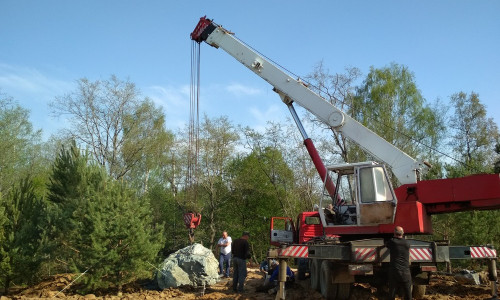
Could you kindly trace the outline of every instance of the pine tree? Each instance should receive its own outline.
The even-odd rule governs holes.
[[[152,215],[148,201],[136,197],[132,191],[118,182],[109,182],[106,191],[95,195],[89,205],[89,210],[85,221],[91,224],[93,229],[88,238],[89,243],[84,246],[81,255],[83,256],[81,269],[88,265],[88,276],[85,277],[86,289],[93,290],[100,288],[116,287],[120,293],[123,285],[134,280],[147,277],[151,275],[149,271],[164,243],[161,231],[154,230],[152,224]]]
[[[32,179],[26,178],[11,190],[7,196],[3,198],[0,202],[0,277],[3,283],[4,289],[7,293],[11,283],[15,280],[16,284],[31,283],[39,268],[41,261],[40,249],[42,232],[41,224],[44,210],[44,205],[42,201],[35,196]]]
[[[83,273],[84,291],[90,291],[102,288],[116,287],[120,290],[123,285],[136,279],[151,275],[149,263],[153,264],[163,244],[162,232],[153,230],[152,217],[149,202],[137,197],[135,193],[124,184],[115,180],[107,174],[103,167],[93,163],[86,155],[82,155],[74,143],[69,150],[63,148],[54,165],[49,187],[49,199],[51,204],[50,221],[51,229],[49,233],[51,240],[49,249],[56,255],[56,259],[63,260],[70,271]]]
[[[81,251],[80,247],[83,239],[82,234],[91,230],[88,224],[84,223],[84,217],[88,203],[88,199],[92,197],[99,189],[103,189],[104,181],[106,174],[101,168],[89,164],[87,155],[82,155],[77,147],[74,141],[68,149],[63,146],[53,165],[48,188],[49,191],[48,198],[49,207],[47,215],[47,241],[45,251],[51,255],[51,259],[58,264],[52,267],[57,271],[63,272],[76,271],[81,257],[80,253]]]
[[[4,198],[0,192],[0,245],[6,245],[6,238],[5,234],[6,230],[6,226],[8,221],[7,217],[5,213],[5,207]],[[7,252],[4,246],[0,246],[0,274],[7,274],[8,270],[10,270],[9,265],[9,257]],[[3,275],[0,280],[2,280],[1,284],[5,287],[4,279],[5,279]]]

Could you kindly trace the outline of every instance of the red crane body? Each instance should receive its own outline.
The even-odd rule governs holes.
[[[364,126],[307,87],[301,79],[292,77],[289,73],[236,38],[233,33],[216,24],[212,20],[202,17],[191,35],[191,39],[199,43],[204,42],[216,48],[221,48],[257,75],[271,84],[282,100],[289,107],[303,137],[306,148],[322,180],[326,196],[313,210],[300,213],[295,223],[291,217],[272,217],[270,234],[271,244],[278,247],[270,250],[267,256],[280,259],[280,264],[286,265],[286,259],[295,258],[307,261],[306,265],[299,263],[298,269],[299,279],[309,272],[311,288],[321,290],[322,295],[329,299],[347,300],[350,295],[350,284],[358,281],[378,284],[387,280],[387,271],[390,255],[383,242],[393,234],[395,226],[402,226],[407,234],[432,234],[431,215],[473,210],[491,210],[500,208],[500,174],[484,174],[450,179],[420,180],[420,174],[426,167],[425,163],[417,161]],[[491,245],[477,246],[452,246],[439,244],[435,241],[410,240],[410,259],[414,294],[423,295],[431,273],[437,271],[437,263],[448,262],[452,259],[489,259],[490,280],[496,282],[496,252]],[[330,128],[346,137],[384,164],[369,162],[325,166],[311,140],[307,136],[291,104],[297,103],[309,111]],[[390,167],[392,174],[401,184],[398,188],[393,188],[385,165]],[[280,281],[280,295],[284,295],[284,282]],[[324,212],[332,205],[335,210],[334,214]]]

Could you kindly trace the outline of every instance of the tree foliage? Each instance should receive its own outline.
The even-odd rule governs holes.
[[[378,69],[372,67],[362,85],[358,88],[349,112],[354,118],[398,148],[415,158],[422,160],[426,160],[432,157],[432,150],[437,149],[442,142],[445,124],[438,111],[431,106],[427,104],[417,87],[414,75],[407,67],[393,63],[386,67]],[[359,153],[356,157],[360,157]]]
[[[4,197],[0,197],[0,278],[3,283],[4,289],[7,293],[12,282],[18,285],[28,283],[32,283],[36,276],[42,260],[40,250],[43,231],[42,227],[45,208],[44,204],[41,199],[36,196],[31,179],[25,178],[17,185]]]
[[[66,134],[73,139],[89,148],[95,160],[100,164],[106,167],[109,173],[117,179],[123,177],[137,165],[141,164],[145,168],[151,167],[155,162],[154,158],[158,158],[158,149],[165,149],[171,140],[168,133],[164,127],[164,114],[147,98],[141,99],[140,94],[135,85],[129,81],[123,81],[112,75],[109,80],[99,80],[92,82],[85,78],[81,79],[77,82],[77,89],[73,92],[57,98],[52,104],[55,116],[68,115],[70,119],[71,128],[66,130]]]
[[[69,148],[63,146],[53,164],[48,187],[48,202],[49,206],[48,217],[48,238],[46,251],[51,254],[51,260],[60,263],[53,268],[62,271],[74,271],[81,261],[80,254],[84,236],[89,234],[91,227],[84,217],[91,199],[105,188],[106,173],[98,166],[90,164],[88,154],[82,154],[74,141]]]
[[[85,289],[92,290],[99,288],[116,287],[121,290],[122,285],[136,279],[146,276],[150,263],[154,262],[157,255],[163,244],[161,229],[153,229],[151,211],[147,198],[138,198],[134,192],[121,183],[108,176],[101,166],[92,163],[87,155],[82,155],[74,142],[70,149],[62,148],[60,154],[54,164],[49,187],[49,200],[51,207],[49,218],[50,238],[47,249],[51,253],[54,260],[62,262],[72,272],[86,272]]]
[[[75,92],[57,98],[53,105],[57,115],[69,114],[71,126],[66,133],[75,140],[61,140],[39,147],[40,131],[34,131],[28,120],[28,112],[7,98],[0,99],[0,214],[0,279],[7,288],[10,282],[23,283],[40,274],[44,266],[54,272],[82,273],[83,291],[110,288],[120,289],[124,284],[150,275],[151,266],[166,255],[187,245],[189,241],[182,214],[192,209],[203,214],[202,223],[196,230],[195,240],[214,250],[218,234],[225,230],[235,239],[244,231],[251,231],[251,243],[255,261],[263,259],[269,246],[269,222],[272,216],[295,217],[299,212],[312,209],[322,193],[322,184],[293,123],[270,122],[263,131],[238,128],[228,117],[204,118],[201,125],[195,185],[188,185],[188,131],[174,134],[166,129],[163,111],[147,98],[142,98],[133,83],[112,76],[108,80],[79,79]],[[486,117],[486,108],[480,103],[478,94],[457,93],[451,97],[452,115],[445,123],[445,107],[438,102],[429,105],[419,91],[413,74],[404,66],[394,64],[381,68],[372,68],[360,86],[354,86],[361,73],[355,68],[347,68],[343,74],[331,74],[322,61],[308,78],[315,91],[399,148],[420,160],[426,160],[437,166],[424,178],[458,177],[480,172],[500,171],[500,145],[497,125]],[[434,217],[435,239],[451,239],[453,244],[500,244],[499,211],[472,211]],[[350,162],[372,159],[342,135],[312,118],[305,122],[326,164],[342,160]],[[455,162],[436,155],[435,149],[445,152],[452,148]],[[450,138],[445,142],[445,127]]]
[[[452,165],[447,164],[448,177],[458,177],[483,172],[491,172],[494,166],[495,148],[500,139],[500,135],[497,124],[496,125],[492,118],[487,118],[486,113],[486,109],[480,101],[478,94],[472,93],[468,95],[462,91],[451,96],[451,102],[453,106],[454,113],[450,118],[449,125],[452,135],[449,144],[452,148],[455,157],[460,163]]]
[[[328,101],[333,105],[343,111],[348,112],[353,105],[353,102],[355,94],[355,81],[361,76],[361,72],[358,68],[352,67],[346,68],[344,73],[338,73],[332,74],[329,69],[324,66],[324,62],[320,61],[314,68],[313,72],[306,78],[312,82],[310,88]],[[347,138],[341,133],[329,128],[336,147],[325,147],[328,149],[335,155],[339,156],[342,161],[349,162],[353,160],[349,157],[349,147]],[[320,122],[319,126],[324,128],[324,124],[323,124],[313,116],[309,116],[317,123]],[[326,144],[332,144],[329,138]]]
[[[477,173],[491,173],[494,168],[495,147],[498,142],[499,136],[498,128],[491,118],[486,118],[486,108],[480,102],[479,95],[475,93],[468,94],[461,92],[451,96],[452,110],[453,114],[449,117],[449,127],[452,135],[449,144],[452,148],[456,160],[445,165],[447,176],[451,178],[461,177]],[[453,244],[481,244],[490,243],[497,246],[500,244],[500,211],[470,211],[434,217],[435,230],[438,237],[450,239]],[[454,230],[454,228],[467,228],[467,230]]]
[[[159,181],[157,176],[153,176],[150,187],[144,196],[147,197],[151,207],[151,215],[153,226],[158,230],[162,229],[163,235],[165,242],[162,249],[162,254],[165,255],[169,254],[187,245],[189,241],[187,238],[187,230],[184,225],[183,218],[184,209],[176,201],[176,197],[169,187],[164,185],[160,179]],[[195,236],[196,238],[200,237],[200,232],[197,231]]]
[[[157,256],[164,243],[161,228],[155,230],[152,226],[151,210],[146,198],[137,198],[132,190],[115,181],[111,181],[107,185],[105,191],[97,194],[91,199],[84,217],[84,223],[89,224],[91,229],[86,236],[82,237],[81,263],[77,267],[80,272],[89,270],[88,275],[84,279],[86,289],[91,290],[102,288],[116,287],[120,293],[123,285],[138,279],[150,277],[150,269],[157,261]]]
[[[13,187],[26,177],[34,175],[38,161],[36,158],[39,151],[39,147],[41,136],[41,130],[34,130],[29,118],[29,111],[21,107],[12,99],[0,93],[0,189],[0,193],[7,194],[10,190]]]
[[[229,201],[225,205],[225,216],[229,219],[228,226],[231,230],[230,233],[234,233],[238,236],[244,231],[248,231],[255,237],[252,241],[254,256],[262,260],[265,256],[266,250],[269,246],[267,238],[261,238],[269,236],[269,222],[272,216],[283,216],[289,191],[288,184],[293,184],[293,178],[291,174],[291,170],[283,163],[283,159],[280,152],[275,149],[268,148],[253,152],[247,156],[236,158],[229,167],[231,180]]]
[[[233,124],[229,121],[227,117],[223,117],[212,120],[205,117],[201,125],[200,132],[200,150],[198,178],[197,177],[200,200],[203,200],[202,209],[205,213],[205,217],[209,230],[210,244],[212,245],[217,241],[216,238],[217,231],[223,230],[217,224],[220,220],[224,218],[224,213],[220,208],[227,199],[228,189],[225,181],[227,166],[234,156],[235,145],[239,138]]]
[[[498,160],[495,162],[494,167],[494,173],[500,173],[500,142],[498,143],[497,143],[495,147],[495,151],[497,154]]]

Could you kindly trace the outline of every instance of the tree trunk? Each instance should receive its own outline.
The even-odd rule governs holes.
[[[5,295],[8,295],[9,293],[9,287],[11,280],[11,279],[8,275],[5,279],[4,292]]]
[[[144,183],[144,194],[147,194],[148,190],[148,183],[150,171],[148,167],[148,169],[146,171]]]

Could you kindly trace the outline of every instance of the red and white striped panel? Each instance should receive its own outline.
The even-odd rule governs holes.
[[[432,249],[430,248],[410,248],[410,261],[432,261]]]
[[[491,249],[487,247],[470,247],[471,253],[471,258],[495,258],[497,255],[497,253],[495,249]]]
[[[184,221],[186,226],[189,226],[191,223],[191,221],[193,214],[189,213],[185,213],[187,214],[184,214]]]
[[[354,260],[358,262],[371,262],[375,260],[376,256],[376,248],[370,247],[361,247],[359,248],[354,248]]]
[[[306,258],[308,257],[308,246],[304,246],[300,245],[302,246],[290,246],[279,250],[279,256],[293,257]]]

